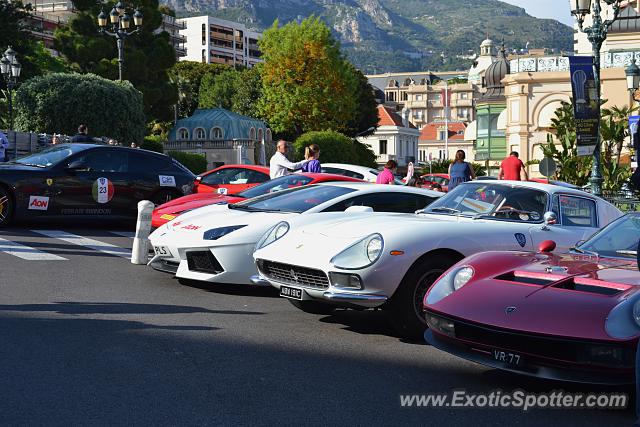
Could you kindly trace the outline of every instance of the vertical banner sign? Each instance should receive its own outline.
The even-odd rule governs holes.
[[[593,58],[589,56],[571,56],[569,58],[575,120],[577,139],[577,148],[578,156],[583,156],[592,155],[597,144],[599,128],[599,109],[594,72]]]
[[[633,168],[637,168],[638,164],[638,157],[640,153],[640,116],[636,115],[631,115],[633,116],[629,116],[629,133],[631,137],[631,145],[634,151],[634,158],[632,159],[631,166]]]

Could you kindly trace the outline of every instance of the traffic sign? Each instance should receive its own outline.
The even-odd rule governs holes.
[[[557,169],[557,166],[553,159],[549,157],[544,157],[541,161],[539,165],[539,170],[542,175],[548,178],[549,178],[554,175]]]

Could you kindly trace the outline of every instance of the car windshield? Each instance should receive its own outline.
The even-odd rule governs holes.
[[[42,167],[48,167],[56,164],[74,154],[85,150],[87,147],[83,145],[64,144],[62,145],[58,145],[51,147],[39,152],[22,157],[10,163]]]
[[[251,198],[291,188],[303,186],[308,184],[313,180],[310,177],[302,175],[295,174],[293,175],[288,175],[271,180],[241,192],[236,195],[245,198]]]
[[[267,194],[256,198],[237,203],[233,205],[229,205],[229,209],[235,209],[251,211],[271,211],[301,213],[306,211],[318,205],[343,195],[356,191],[351,188],[328,185],[312,185],[298,188],[294,188]]]
[[[432,213],[450,215],[460,215],[486,219],[537,223],[542,222],[543,215],[546,210],[548,196],[546,192],[524,187],[494,184],[486,181],[481,183],[467,183],[459,186],[434,202],[421,212],[426,213]]]
[[[618,219],[599,231],[586,241],[573,250],[577,252],[593,254],[606,257],[625,258],[636,259],[637,253],[638,243],[640,239],[640,214],[628,214]]]

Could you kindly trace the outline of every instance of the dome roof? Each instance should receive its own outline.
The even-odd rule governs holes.
[[[485,73],[485,83],[487,91],[482,98],[485,99],[498,99],[504,97],[504,86],[501,81],[510,73],[510,64],[506,57],[506,52],[503,45],[499,53],[497,61],[493,62],[487,69]]]
[[[487,38],[482,42],[480,46],[482,47],[487,46],[493,46],[493,41],[491,39]]]

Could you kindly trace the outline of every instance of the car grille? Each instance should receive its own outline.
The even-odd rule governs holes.
[[[633,349],[621,346],[615,346],[607,343],[603,343],[546,337],[523,333],[515,333],[453,320],[455,331],[455,338],[491,347],[529,354],[541,357],[579,363],[603,365],[618,368],[625,368],[632,367],[634,363]],[[603,350],[610,350],[613,354],[603,357],[593,356],[594,349]]]
[[[262,274],[267,278],[278,282],[316,289],[327,289],[329,285],[328,277],[322,270],[313,269],[292,265],[263,260],[259,260],[258,266]]]
[[[191,271],[212,274],[218,274],[224,271],[224,270],[213,254],[209,251],[192,251],[186,253],[188,268]]]

